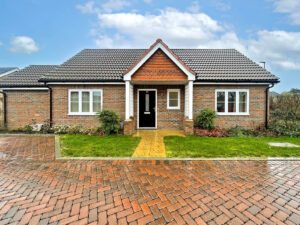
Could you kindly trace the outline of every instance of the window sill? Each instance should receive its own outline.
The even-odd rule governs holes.
[[[217,113],[218,116],[248,116],[251,114],[249,113]]]
[[[167,110],[179,110],[181,109],[177,107],[175,108],[171,108],[167,107]]]
[[[68,113],[68,116],[94,116],[97,114],[95,113]]]

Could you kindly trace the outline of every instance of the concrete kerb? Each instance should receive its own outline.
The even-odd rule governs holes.
[[[156,157],[104,157],[70,157],[62,156],[60,147],[60,143],[59,136],[55,134],[55,160],[96,160],[103,161],[108,160],[106,161],[123,160],[132,160],[130,161],[139,160],[146,160],[151,161],[155,160],[164,161],[300,161],[300,157],[246,157],[242,157],[220,158],[168,158],[160,157],[162,158]]]

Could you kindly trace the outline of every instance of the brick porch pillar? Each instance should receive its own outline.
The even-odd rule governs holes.
[[[187,117],[185,117],[184,120],[183,124],[183,128],[185,135],[193,135],[194,133],[194,121],[190,119]]]
[[[124,123],[124,135],[132,135],[135,131],[134,120],[130,118],[130,119],[125,120]]]

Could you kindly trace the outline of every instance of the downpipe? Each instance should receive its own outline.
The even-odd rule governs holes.
[[[7,128],[7,96],[5,92],[1,91],[0,92],[3,96],[3,106],[4,120],[4,127]]]
[[[266,109],[265,112],[265,128],[268,129],[268,123],[269,107],[269,89],[273,87],[274,87],[274,83],[273,83],[267,87],[265,91],[265,99],[266,97],[265,102]]]

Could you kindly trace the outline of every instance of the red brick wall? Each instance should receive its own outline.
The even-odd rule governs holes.
[[[132,77],[132,80],[147,81],[151,80],[152,81],[178,81],[187,80],[187,77],[177,65],[161,50],[159,49],[147,60],[145,64],[138,69]]]
[[[112,109],[120,115],[122,120],[124,119],[125,115],[125,85],[65,85],[67,86],[60,85],[52,86],[53,94],[53,121],[54,125],[81,125],[86,128],[95,127],[99,126],[99,123],[95,116],[83,115],[85,116],[68,115],[68,89],[103,89],[103,109]]]
[[[20,127],[22,127],[27,124],[32,123],[32,119],[35,119],[37,123],[43,124],[44,120],[49,119],[49,95],[48,91],[6,91],[7,95],[7,125],[9,129]]]
[[[199,114],[202,109],[209,108],[215,110],[215,89],[249,89],[249,101],[250,99],[249,107],[249,111],[250,115],[244,116],[233,116],[235,115],[221,116],[219,115],[215,121],[217,126],[221,128],[228,128],[238,126],[240,126],[251,129],[264,125],[265,121],[265,92],[266,86],[210,86],[194,85],[194,119]]]
[[[135,85],[134,88],[134,117],[136,126],[137,128],[137,90],[140,89],[157,89],[157,128],[160,129],[182,129],[183,127],[184,109],[184,86],[182,85],[175,86],[155,85]],[[180,89],[180,109],[178,110],[168,110],[167,107],[167,91],[168,87],[170,89]]]

